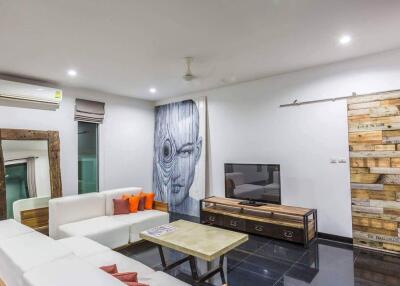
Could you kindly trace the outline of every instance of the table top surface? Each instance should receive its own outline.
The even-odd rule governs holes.
[[[248,235],[241,233],[223,229],[182,220],[178,220],[167,225],[175,227],[172,232],[166,233],[159,236],[150,235],[146,230],[140,233],[141,238],[152,242],[162,246],[167,247],[186,254],[203,259],[207,261],[211,261],[217,258],[240,245],[248,240]]]

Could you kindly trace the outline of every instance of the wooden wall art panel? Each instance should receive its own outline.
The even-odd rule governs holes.
[[[347,99],[350,160],[351,184],[352,212],[353,240],[355,245],[386,251],[400,253],[400,90],[363,96],[354,97]]]

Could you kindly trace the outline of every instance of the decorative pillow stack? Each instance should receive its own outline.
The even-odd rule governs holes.
[[[154,198],[154,193],[148,193],[140,192],[140,193],[133,195],[128,194],[124,194],[121,199],[114,199],[114,215],[120,214],[124,214],[135,213],[138,211],[151,210],[153,206]]]
[[[137,277],[137,272],[127,272],[119,273],[116,264],[112,264],[114,265],[103,266],[99,268],[115,277],[125,284],[129,286],[149,286],[149,285],[141,283],[138,282]]]

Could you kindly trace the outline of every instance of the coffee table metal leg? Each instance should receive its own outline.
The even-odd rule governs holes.
[[[200,276],[198,272],[196,258],[193,256],[188,256],[181,259],[171,264],[167,265],[163,251],[162,246],[158,245],[159,254],[162,262],[163,270],[166,271],[171,269],[189,260],[192,275],[192,279],[197,283],[207,280],[219,272],[221,277],[222,284],[226,284],[226,281],[223,268],[224,260],[224,255],[220,256],[219,264],[218,267],[211,270],[207,272]]]
[[[219,264],[220,272],[221,280],[222,284],[226,284],[225,276],[223,267],[224,263],[224,255],[220,256],[220,258]]]
[[[193,280],[197,282],[199,278],[198,275],[197,267],[196,258],[192,256],[191,255],[189,259],[191,271]]]
[[[207,280],[213,276],[218,273],[220,273],[222,283],[225,284],[226,282],[223,267],[224,259],[224,255],[222,255],[221,257],[220,255],[219,266],[211,270],[210,270],[199,277],[197,271],[197,266],[195,269],[196,271],[194,275],[192,270],[192,276],[196,283],[203,282]],[[196,265],[194,261],[194,263],[195,267]],[[197,279],[194,278],[197,276]],[[194,260],[195,261],[195,257]],[[192,268],[192,264],[191,267]]]
[[[161,245],[158,245],[159,254],[161,259],[162,265],[164,270],[166,270],[167,267],[164,255],[163,250]]]

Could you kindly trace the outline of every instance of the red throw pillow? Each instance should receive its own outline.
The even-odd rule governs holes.
[[[151,210],[153,208],[153,204],[155,195],[154,193],[146,193],[145,196],[146,196],[145,205],[145,209],[147,210]]]
[[[125,272],[121,273],[115,273],[111,275],[123,282],[137,282],[137,272]]]
[[[106,272],[110,274],[114,274],[118,272],[118,270],[116,264],[111,265],[105,266],[99,267],[99,268]]]
[[[127,214],[129,214],[129,201],[128,201],[124,199],[113,199],[114,209],[114,215]]]
[[[140,193],[139,196],[140,199],[139,200],[138,210],[140,211],[144,211],[145,207],[145,205],[146,197],[144,193]]]

